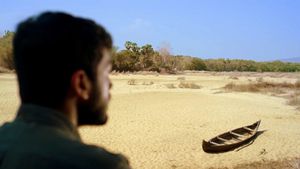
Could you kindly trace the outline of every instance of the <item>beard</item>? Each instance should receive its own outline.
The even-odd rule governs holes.
[[[77,121],[79,126],[82,125],[103,125],[107,122],[108,118],[106,111],[107,111],[107,104],[102,100],[101,99],[101,92],[97,84],[93,84],[93,90],[92,90],[90,99],[89,99],[78,104],[77,108],[78,114],[78,121]]]

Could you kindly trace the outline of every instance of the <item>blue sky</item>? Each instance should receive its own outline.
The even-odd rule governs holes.
[[[183,1],[165,0],[153,0],[149,1],[133,0],[124,1],[108,0],[105,1],[99,0],[8,0],[1,0],[0,25],[0,31],[1,35],[6,30],[14,31],[17,23],[29,16],[34,15],[46,10],[69,12],[74,15],[92,19],[101,24],[113,35],[115,45],[122,49],[126,40],[135,42],[139,45],[152,44],[155,49],[159,49],[162,46],[169,46],[172,54],[196,56],[202,58],[228,58],[251,59],[261,61],[266,61],[284,58],[300,57],[300,1],[296,0],[187,0]]]

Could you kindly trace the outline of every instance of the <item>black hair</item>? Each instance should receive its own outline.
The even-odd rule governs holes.
[[[22,103],[31,103],[51,107],[59,107],[63,103],[70,85],[71,77],[74,72],[78,70],[84,70],[92,81],[95,81],[96,73],[96,65],[101,61],[103,49],[112,49],[112,39],[109,33],[100,25],[91,20],[72,16],[68,14],[60,12],[46,12],[36,16],[32,17],[20,23],[17,28],[13,43],[14,62],[15,62],[19,86],[19,90]]]

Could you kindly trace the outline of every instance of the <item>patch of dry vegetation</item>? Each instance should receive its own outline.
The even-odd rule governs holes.
[[[155,83],[153,81],[147,82],[144,81],[142,84],[143,85],[153,85]]]
[[[290,96],[288,99],[288,104],[293,106],[297,106],[297,109],[300,110],[300,92],[298,91],[296,92],[291,95]]]
[[[300,88],[300,80],[298,80],[295,82],[295,86],[296,88]]]
[[[264,81],[263,77],[258,77],[256,78],[257,82],[263,82]]]
[[[137,80],[135,79],[129,79],[127,82],[128,85],[146,85],[147,86],[155,84],[154,83],[153,81],[143,81],[143,82],[138,84]]]
[[[128,85],[137,85],[137,81],[135,79],[132,79],[128,80]]]
[[[180,83],[178,85],[179,88],[183,88],[194,89],[200,89],[201,87],[201,86],[196,84],[192,82],[186,82],[185,79],[186,81],[186,77],[182,76],[183,77],[179,77],[176,79],[180,81]]]
[[[182,81],[178,84],[178,88],[182,88],[193,89],[199,89],[202,87],[196,84],[191,82],[186,82]],[[169,89],[173,89],[177,88],[176,85],[175,85],[172,83],[168,84],[165,84],[165,86]]]
[[[238,80],[240,79],[236,76],[230,76],[229,79]]]
[[[0,73],[11,73],[15,71],[11,70],[10,70],[4,67],[0,66]]]
[[[178,77],[177,80],[186,80],[186,78],[184,77]]]
[[[296,84],[284,82],[280,83],[268,82],[262,81],[264,82],[260,82],[245,84],[236,84],[232,82],[224,86],[224,88],[225,90],[243,92],[266,92],[275,93],[279,94],[284,92],[285,90],[290,89],[297,90],[295,89],[300,89],[300,87]]]
[[[297,110],[298,108],[300,111],[300,83],[299,79],[296,83],[291,83],[283,82],[279,83],[271,82],[264,81],[262,78],[258,78],[256,82],[255,83],[241,84],[236,84],[232,82],[228,84],[223,87],[226,91],[247,92],[255,92],[271,94],[275,96],[280,96],[280,94],[287,94],[283,96],[288,99],[288,104],[293,106],[297,106]]]
[[[233,82],[231,82],[229,83],[223,87],[226,91],[230,91],[245,92],[259,92],[259,90],[255,85],[249,84],[236,84]]]
[[[165,84],[165,86],[169,89],[175,89],[177,87],[173,84]]]
[[[300,89],[300,83],[299,79],[296,83],[291,83],[283,82],[279,83],[264,81],[265,80],[261,77],[256,79],[256,82],[252,83],[244,84],[236,84],[232,82],[224,86],[224,88],[225,90],[243,92],[264,92],[277,93],[281,93],[285,90],[291,90],[289,89],[295,90]]]
[[[195,89],[199,89],[202,87],[194,83],[190,82],[185,82],[181,81],[178,86],[180,88],[184,88]]]

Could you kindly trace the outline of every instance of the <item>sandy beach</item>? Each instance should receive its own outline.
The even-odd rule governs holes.
[[[300,74],[282,74],[236,73],[238,78],[233,79],[231,73],[207,73],[187,73],[179,75],[137,74],[115,74],[110,76],[113,82],[112,99],[109,108],[109,122],[104,126],[91,126],[79,128],[82,138],[86,143],[102,146],[113,152],[122,153],[128,157],[133,168],[148,169],[167,169],[236,168],[267,168],[272,166],[276,168],[300,168],[300,162],[294,160],[300,157],[300,111],[286,103],[286,99],[265,94],[241,92],[224,92],[221,88],[230,82],[241,83],[248,83],[262,77],[268,81],[285,82],[294,82],[299,78]],[[201,147],[203,138],[207,140],[223,132],[246,125],[251,124],[258,120],[262,121],[259,130],[265,132],[258,136],[254,143],[240,150],[217,154],[209,154],[204,152]],[[0,74],[0,124],[13,119],[20,103],[17,88],[17,82],[14,74]],[[179,88],[180,80],[198,85],[200,89]]]

